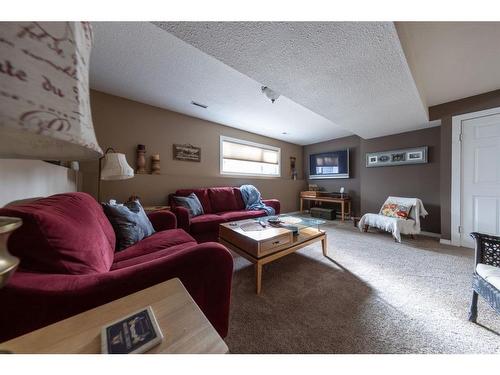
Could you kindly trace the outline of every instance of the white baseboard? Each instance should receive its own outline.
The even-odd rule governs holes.
[[[440,239],[440,243],[446,245],[450,245],[450,246],[452,245],[451,240],[445,239]]]

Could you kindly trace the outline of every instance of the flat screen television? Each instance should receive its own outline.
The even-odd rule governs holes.
[[[349,148],[344,150],[340,150],[315,154],[310,154],[309,173],[309,179],[347,178],[349,178]]]

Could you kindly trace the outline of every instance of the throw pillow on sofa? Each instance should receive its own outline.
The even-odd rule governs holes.
[[[190,217],[195,217],[204,214],[203,208],[197,196],[193,193],[192,193],[185,197],[179,196],[174,196],[173,198],[176,204],[183,207],[187,208],[189,211]]]
[[[114,200],[110,200],[110,202],[102,204],[105,213],[113,227],[116,237],[116,250],[119,251],[124,249],[155,233],[152,224],[146,214],[139,201],[133,201],[123,204],[119,204]]]

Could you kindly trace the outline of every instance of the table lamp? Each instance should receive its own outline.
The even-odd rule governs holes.
[[[105,153],[104,156],[99,159],[98,194],[97,192],[99,203],[101,199],[101,180],[121,180],[128,179],[134,177],[134,171],[127,162],[126,157],[123,153],[117,153],[113,148],[108,148]]]
[[[0,72],[0,158],[52,160],[66,160],[71,161],[97,159],[103,154],[96,139],[91,116],[88,79],[90,52],[93,38],[90,22],[0,22]],[[4,286],[17,267],[19,260],[7,252],[7,236],[22,224],[21,218],[0,217],[0,287]]]

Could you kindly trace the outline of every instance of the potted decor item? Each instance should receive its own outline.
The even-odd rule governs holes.
[[[147,173],[146,170],[146,164],[145,151],[146,153],[145,145],[139,144],[137,145],[136,156],[136,173],[139,174],[143,174]]]
[[[151,174],[160,174],[160,156],[159,154],[155,154],[151,156]]]

